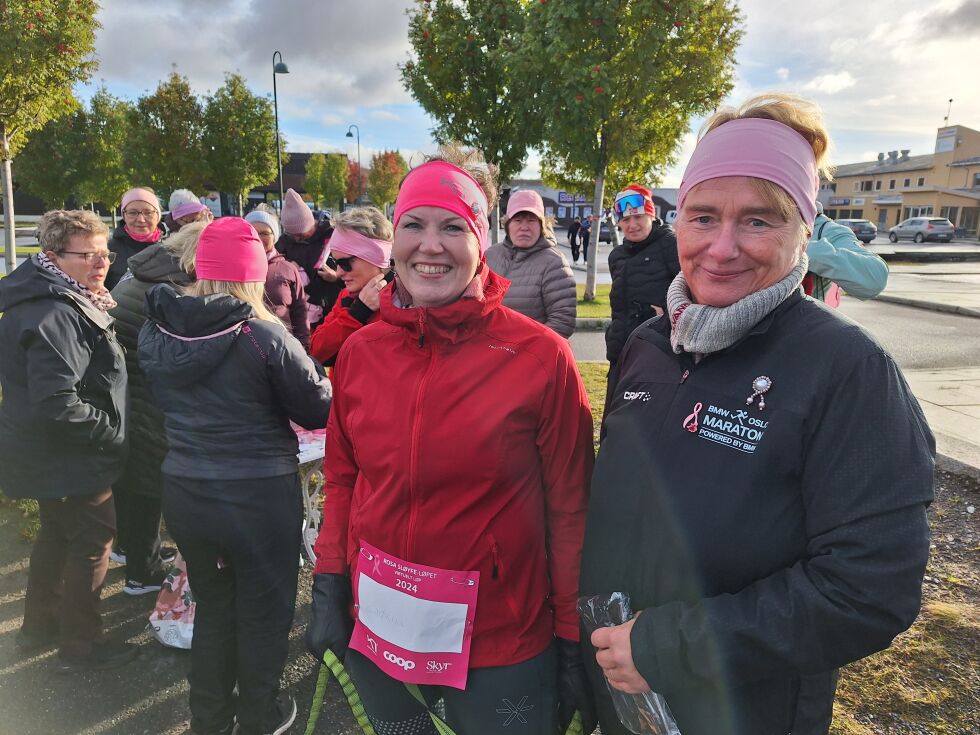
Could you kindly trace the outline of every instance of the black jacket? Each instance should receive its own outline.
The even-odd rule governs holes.
[[[126,363],[129,379],[129,429],[130,451],[124,474],[117,483],[116,490],[152,497],[159,497],[162,485],[161,465],[167,452],[167,446],[163,423],[163,416],[153,400],[137,360],[137,346],[139,332],[146,320],[146,292],[156,283],[169,283],[179,286],[190,284],[193,279],[181,269],[176,259],[161,244],[154,244],[131,256],[128,262],[129,271],[111,292],[118,305],[110,313],[115,319],[116,335],[126,351]]]
[[[108,249],[116,254],[116,259],[110,266],[105,282],[105,287],[110,290],[114,289],[128,269],[128,259],[135,254],[146,249],[155,243],[146,243],[135,240],[125,231],[125,225],[119,225],[114,231],[108,243]],[[159,228],[166,234],[164,227]]]
[[[640,324],[655,316],[653,306],[666,309],[666,291],[673,279],[680,270],[675,233],[670,227],[655,220],[650,234],[643,241],[637,242],[626,241],[620,246],[613,249],[607,257],[612,284],[610,292],[611,320],[606,332],[607,360],[615,364],[629,336]]]
[[[627,591],[640,614],[631,633],[633,661],[652,688],[665,694],[684,735],[817,735],[829,727],[837,668],[888,646],[917,616],[930,539],[925,510],[933,495],[934,440],[919,406],[891,357],[859,327],[797,292],[733,346],[695,363],[687,356],[672,353],[668,318],[654,319],[634,332],[621,357],[618,382],[612,384],[593,481],[582,565],[580,594]],[[760,375],[772,380],[762,410],[751,386]]]
[[[179,297],[173,288],[161,283],[147,292],[147,318],[139,336],[139,362],[158,406],[163,410],[169,449],[161,470],[166,474],[203,479],[252,479],[296,473],[298,441],[289,423],[290,419],[308,430],[326,426],[332,388],[317,364],[307,355],[298,341],[280,324],[255,319],[251,306],[231,296]]]
[[[284,232],[277,241],[276,248],[288,260],[296,263],[309,279],[309,283],[305,288],[308,302],[322,307],[325,316],[329,312],[343,288],[343,282],[339,279],[333,282],[325,281],[319,276],[315,267],[322,253],[324,244],[329,241],[333,231],[330,221],[323,213],[319,213],[314,234],[304,240],[299,240]],[[331,259],[327,264],[336,269],[336,263]]]
[[[126,459],[126,371],[123,352],[112,331],[112,319],[59,277],[38,266],[35,255],[0,282],[0,383],[4,397],[0,405],[0,487],[8,496],[46,499],[92,494],[108,489],[121,473]]]

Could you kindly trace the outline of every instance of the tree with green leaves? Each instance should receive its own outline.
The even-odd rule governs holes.
[[[632,180],[648,182],[674,161],[679,140],[688,129],[690,117],[710,113],[733,87],[735,51],[741,37],[740,16],[733,0],[566,0],[557,2],[542,1],[529,6],[525,32],[510,62],[538,82],[545,122],[543,170],[552,181],[594,182],[594,214],[603,212],[606,179],[611,172],[618,186]],[[592,227],[585,298],[594,299],[599,226]]]
[[[116,218],[116,205],[124,194],[133,184],[133,177],[126,163],[125,152],[125,142],[129,137],[132,112],[132,104],[111,94],[103,85],[92,97],[85,115],[80,145],[80,152],[83,162],[83,175],[79,192],[84,200],[101,203],[108,207],[112,214],[114,222]]]
[[[6,265],[9,273],[16,265],[13,194],[11,161],[23,147],[32,132],[41,128],[49,121],[68,114],[78,105],[72,93],[74,84],[89,79],[97,64],[93,59],[99,4],[94,0],[0,0],[0,177],[2,181],[6,237]]]
[[[414,57],[400,67],[403,85],[436,121],[434,136],[439,143],[455,142],[481,150],[485,160],[499,169],[500,181],[507,182],[523,168],[528,149],[541,141],[543,121],[534,77],[515,66],[513,52],[522,41],[522,34],[541,33],[540,29],[527,27],[528,12],[524,0],[416,0],[416,7],[410,14],[409,37]],[[496,211],[491,214],[493,240],[496,241]]]
[[[304,186],[305,192],[311,199],[315,208],[319,208],[319,203],[324,199],[324,186],[323,175],[326,163],[326,157],[321,153],[313,153],[307,161],[305,168],[305,177]]]
[[[192,91],[188,79],[173,71],[152,93],[139,98],[130,115],[130,134],[126,140],[125,157],[137,184],[151,186],[162,193],[178,188],[202,189],[209,173],[203,146],[204,123],[202,106]],[[235,139],[235,144],[242,147],[243,139]]]
[[[251,93],[241,75],[231,73],[226,75],[224,85],[207,98],[203,118],[203,146],[208,165],[208,179],[219,189],[237,197],[238,211],[242,212],[242,200],[252,188],[274,181],[278,172],[275,148],[275,126],[273,108],[269,100]],[[285,143],[280,135],[280,144],[284,150]],[[170,188],[176,188],[176,182],[171,182]]]
[[[34,132],[17,158],[18,181],[27,192],[42,200],[48,209],[62,209],[67,200],[73,198],[82,202],[83,196],[81,192],[84,175],[84,157],[81,151],[81,141],[84,135],[85,121],[85,110],[78,109],[74,113],[51,120],[42,128]]]
[[[386,206],[395,200],[401,180],[409,170],[406,162],[399,152],[385,150],[372,156],[370,170],[367,176],[367,191],[372,201],[380,208],[384,210]]]
[[[346,155],[341,153],[331,153],[326,156],[324,169],[322,173],[323,198],[326,202],[328,208],[342,206],[347,187],[348,160]]]

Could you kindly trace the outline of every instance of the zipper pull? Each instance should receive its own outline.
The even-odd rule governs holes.
[[[683,384],[689,376],[690,372],[690,370],[689,369],[685,369],[680,379],[680,384]]]
[[[418,345],[420,349],[424,346],[424,334],[425,316],[423,310],[419,309],[418,320],[419,336]]]
[[[491,547],[492,559],[492,579],[497,579],[499,574],[499,569],[498,548],[496,543],[494,542]]]

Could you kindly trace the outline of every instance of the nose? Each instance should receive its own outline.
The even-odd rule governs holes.
[[[721,262],[731,260],[737,257],[740,251],[738,237],[738,230],[737,223],[725,217],[714,231],[708,252],[716,261]]]
[[[426,227],[420,234],[420,242],[418,248],[420,252],[431,254],[441,253],[443,249],[438,228]]]

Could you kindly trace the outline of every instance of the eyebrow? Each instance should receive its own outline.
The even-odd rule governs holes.
[[[459,215],[451,214],[438,222],[442,225],[452,222],[453,223],[461,223],[466,224],[466,220]],[[403,216],[408,217],[415,221],[420,223],[424,221],[419,217],[406,212]]]
[[[752,215],[773,217],[781,220],[781,215],[778,211],[768,207],[750,207],[738,210],[738,216],[750,216]],[[717,207],[706,204],[689,204],[684,209],[689,211],[717,215],[721,210]]]

